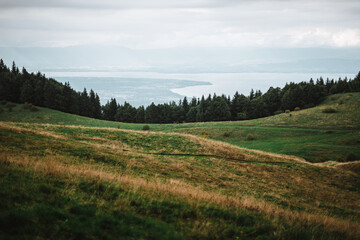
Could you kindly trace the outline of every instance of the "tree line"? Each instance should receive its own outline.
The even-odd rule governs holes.
[[[100,119],[102,118],[102,113],[99,96],[92,90],[88,93],[86,89],[81,92],[77,92],[71,88],[68,82],[64,84],[57,81],[51,78],[47,78],[39,72],[37,73],[29,73],[24,67],[20,72],[14,61],[10,70],[1,59],[0,62],[0,99],[18,103],[30,103],[39,106],[88,117]]]
[[[136,123],[168,123],[243,120],[264,117],[297,108],[309,108],[318,104],[327,96],[331,94],[349,92],[360,92],[360,71],[354,79],[340,78],[338,80],[330,79],[325,80],[321,77],[315,81],[311,78],[309,82],[295,83],[291,82],[280,88],[270,87],[264,95],[260,90],[252,90],[248,96],[236,92],[232,98],[225,95],[217,96],[216,94],[189,99],[185,97],[178,102],[172,102],[160,104],[151,103],[148,107],[141,106],[137,108],[126,102],[119,104],[114,97],[101,107],[99,96],[91,89],[89,94],[85,88],[81,93],[73,90],[68,83],[63,84],[51,78],[47,78],[41,73],[28,73],[24,67],[20,73],[14,62],[10,70],[0,59],[0,98],[17,103],[29,102],[35,105],[89,117],[113,121]]]

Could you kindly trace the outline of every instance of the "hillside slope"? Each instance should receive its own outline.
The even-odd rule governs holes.
[[[0,122],[0,194],[4,200],[0,206],[0,237],[76,238],[98,238],[199,239],[254,239],[259,237],[271,239],[352,239],[360,237],[360,180],[356,173],[341,168],[310,164],[299,158],[243,149],[229,144],[187,134],[139,131],[109,128],[27,123]]]
[[[329,96],[321,105],[312,108],[289,113],[285,113],[265,118],[246,121],[193,123],[179,124],[149,124],[152,131],[173,132],[185,133],[209,138],[225,142],[242,147],[276,153],[294,155],[304,158],[308,161],[314,162],[335,161],[346,161],[360,159],[360,110],[360,93],[348,93]],[[4,109],[0,116],[0,121],[9,121],[33,123],[47,123],[63,125],[75,125],[97,127],[105,127],[125,129],[141,130],[144,124],[138,124],[120,123],[93,119],[42,108],[37,113],[22,109],[21,105],[17,105],[10,113]],[[322,113],[325,108],[334,108],[336,113]],[[249,133],[253,140],[247,141]]]

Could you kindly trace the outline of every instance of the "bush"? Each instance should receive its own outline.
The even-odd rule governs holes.
[[[209,138],[209,136],[205,130],[202,130],[201,137],[205,138]]]
[[[230,133],[228,132],[224,132],[223,135],[225,137],[230,137]]]
[[[337,111],[335,109],[331,108],[326,108],[321,111],[324,113],[334,113]]]
[[[346,161],[355,161],[357,158],[355,154],[351,152],[351,153],[348,154],[346,158]]]
[[[26,110],[29,110],[33,112],[38,111],[39,109],[30,103],[24,102],[26,103],[22,104],[22,108]]]
[[[22,103],[22,108],[28,110],[29,108],[30,110],[32,106],[33,105],[26,102],[23,104]]]
[[[12,108],[16,106],[16,104],[9,102],[7,102],[5,106],[7,108]]]
[[[325,134],[332,134],[334,132],[331,130],[327,130],[326,129]]]
[[[248,135],[247,133],[246,140],[249,141],[250,141],[255,139],[254,135],[249,133]]]
[[[149,125],[145,125],[142,127],[143,128],[141,129],[146,131],[150,130],[150,126]]]
[[[279,114],[284,113],[284,111],[280,110],[278,110],[274,112],[274,115],[278,115]]]
[[[341,105],[345,102],[342,100],[341,100],[339,101],[339,105]]]
[[[299,111],[302,110],[298,107],[297,107],[293,110],[295,111]]]
[[[284,113],[290,113],[290,110],[288,109],[284,111],[286,112]]]
[[[30,110],[30,111],[34,112],[40,110],[38,108],[30,104],[31,105]]]

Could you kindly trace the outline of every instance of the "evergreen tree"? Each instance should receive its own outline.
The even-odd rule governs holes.
[[[20,98],[20,102],[24,103],[26,102],[31,103],[35,102],[32,100],[34,100],[33,87],[30,78],[27,78],[22,85],[21,89]]]
[[[105,120],[114,121],[115,121],[115,116],[117,112],[117,108],[118,106],[115,98],[111,98],[110,102],[108,101],[103,107],[103,117]]]
[[[205,121],[204,114],[205,114],[206,106],[204,97],[203,95],[200,101],[199,106],[197,108],[196,120],[197,122],[201,122]]]
[[[217,97],[215,96],[212,100],[208,107],[207,111],[209,116],[208,116],[210,121],[223,121],[230,120],[231,116],[230,108],[229,107],[225,99],[221,97]]]
[[[255,96],[254,91],[255,90],[251,89],[249,97],[250,100],[254,99]]]
[[[189,122],[196,122],[197,111],[198,111],[196,106],[192,106],[189,110],[186,116],[186,121]]]
[[[160,112],[158,107],[152,102],[146,109],[145,112],[145,122],[148,123],[160,123]]]
[[[136,108],[132,107],[129,103],[125,102],[124,101],[124,105],[120,105],[117,109],[117,112],[115,116],[115,120],[121,122],[126,122],[130,123],[132,122],[136,122],[136,112],[137,114]]]
[[[184,113],[183,119],[187,118],[186,117],[186,113],[187,114],[190,108],[187,98],[188,97],[184,97],[183,101],[182,102],[182,106]]]
[[[141,106],[137,109],[136,114],[136,122],[139,123],[144,123],[145,121],[145,111],[144,106]]]

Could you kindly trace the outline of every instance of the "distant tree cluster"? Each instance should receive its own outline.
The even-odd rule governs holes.
[[[249,96],[237,93],[232,97],[223,95],[219,96],[211,95],[207,97],[193,98],[189,101],[186,97],[178,102],[159,104],[151,103],[148,107],[141,106],[137,108],[126,102],[120,106],[114,97],[104,105],[100,106],[99,96],[91,89],[89,95],[85,88],[83,92],[77,92],[71,88],[69,83],[62,84],[53,79],[47,78],[40,73],[28,73],[24,67],[20,73],[14,62],[12,69],[8,69],[1,59],[0,64],[0,99],[21,103],[25,102],[74,114],[113,121],[136,123],[168,123],[191,122],[221,121],[253,119],[272,115],[287,110],[297,110],[312,107],[318,104],[328,95],[337,93],[354,92],[360,92],[360,71],[353,80],[348,78],[333,80],[320,78],[315,81],[311,78],[309,82],[292,83],[286,84],[284,88],[271,88],[264,94],[259,90],[251,90]]]
[[[326,81],[321,77],[314,82],[311,78],[309,82],[292,83],[286,84],[284,88],[275,88],[271,87],[264,95],[260,90],[256,91],[251,90],[249,96],[237,93],[232,97],[223,95],[219,96],[213,95],[209,95],[206,99],[203,95],[200,99],[193,97],[190,102],[186,97],[178,103],[174,102],[154,105],[154,102],[146,108],[142,106],[138,108],[133,107],[127,102],[122,105],[117,104],[114,98],[103,107],[103,115],[105,119],[114,121],[140,123],[167,123],[190,122],[220,121],[253,119],[273,115],[280,112],[298,110],[315,106],[321,102],[325,96],[336,93],[355,92],[360,92],[360,72],[353,80],[344,79],[332,80],[326,79]]]
[[[99,96],[92,90],[88,93],[86,89],[82,92],[77,92],[71,88],[69,83],[63,84],[51,78],[47,78],[39,72],[37,73],[28,73],[24,67],[21,72],[20,72],[14,61],[10,70],[1,59],[0,62],[0,99],[18,103],[31,103],[37,106],[45,107],[69,113],[100,119],[102,116],[100,101]]]

